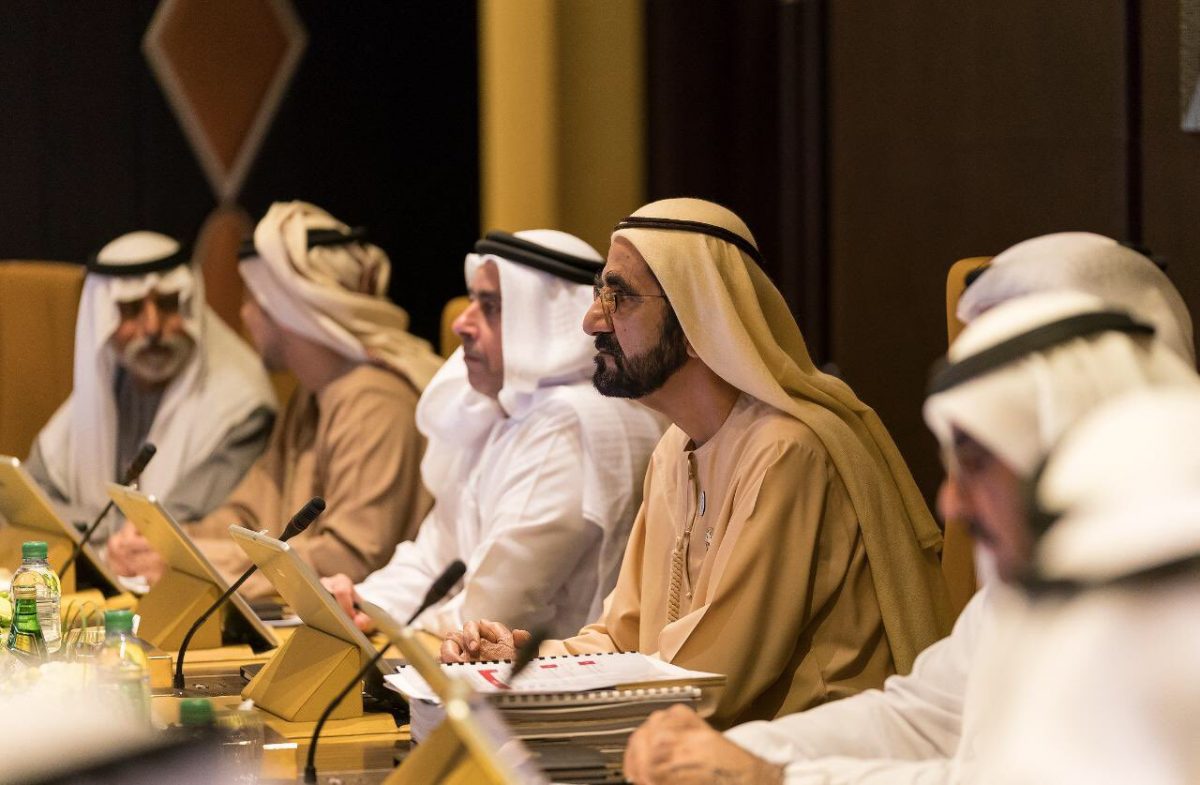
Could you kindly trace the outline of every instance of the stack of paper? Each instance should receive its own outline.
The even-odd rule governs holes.
[[[511,663],[506,661],[441,665],[445,675],[466,681],[474,691],[486,697],[508,727],[512,736],[523,740],[534,754],[540,767],[556,782],[595,783],[621,781],[620,765],[628,737],[652,712],[681,702],[702,712],[716,702],[713,689],[724,683],[723,675],[692,671],[637,653],[621,653],[537,658],[510,683]],[[415,670],[404,665],[398,672],[386,677],[389,686],[409,699],[412,709],[412,735],[416,742],[426,737],[443,719],[439,698]]]

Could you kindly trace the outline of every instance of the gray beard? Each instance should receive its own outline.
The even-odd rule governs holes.
[[[146,338],[138,338],[131,341],[122,352],[117,353],[117,363],[144,384],[162,384],[174,378],[186,364],[194,349],[194,342],[185,334],[176,334],[154,342]],[[170,353],[164,360],[152,359],[152,355],[146,350],[153,346],[165,349]]]

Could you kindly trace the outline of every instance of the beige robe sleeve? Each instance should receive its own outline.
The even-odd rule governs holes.
[[[345,573],[355,582],[362,581],[369,573],[385,565],[399,542],[414,538],[433,501],[420,480],[420,465],[425,443],[415,424],[416,393],[408,400],[399,400],[388,392],[371,389],[331,411],[328,430],[318,436],[317,455],[318,491],[327,502],[327,510],[312,530],[293,540],[293,548],[322,575]]]
[[[719,728],[746,721],[789,713],[880,684],[893,669],[857,524],[845,487],[819,444],[791,441],[748,455],[739,468],[738,499],[715,557],[714,570],[701,604],[679,620],[640,633],[640,649],[687,668],[726,674],[726,685],[711,721]],[[639,624],[662,614],[640,607],[644,581],[669,581],[668,575],[651,575],[641,567],[648,536],[647,521],[639,515],[625,563],[602,620],[558,645],[565,653],[639,648]],[[656,538],[668,548],[672,533]],[[671,521],[648,524],[671,527]]]
[[[226,532],[231,522],[266,529],[278,536],[289,517],[313,494],[325,498],[327,511],[305,532],[289,543],[321,576],[344,573],[357,583],[387,562],[399,542],[413,537],[433,502],[421,483],[419,469],[425,443],[415,424],[415,392],[409,401],[398,399],[394,389],[368,386],[332,403],[322,416],[314,447],[313,478],[293,477],[291,488],[281,488],[286,472],[277,453],[257,466],[224,505],[200,524],[210,539],[200,540],[201,547],[228,577],[236,576],[251,564]],[[256,574],[240,591],[251,599],[274,593],[266,579]],[[280,503],[281,496],[291,502],[285,509]]]

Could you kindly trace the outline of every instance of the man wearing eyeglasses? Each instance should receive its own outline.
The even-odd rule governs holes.
[[[615,589],[591,624],[572,637],[544,644],[542,654],[641,651],[685,667],[724,674],[727,681],[712,721],[719,726],[791,712],[878,686],[890,672],[907,670],[919,650],[945,633],[949,613],[936,561],[941,536],[883,424],[842,382],[815,369],[783,298],[763,274],[754,238],[740,218],[719,205],[692,199],[674,199],[649,204],[619,223],[582,327],[595,338],[594,385],[605,396],[636,399],[673,422],[653,454],[644,482],[645,493]],[[472,623],[443,643],[442,659],[458,660],[510,655],[515,634],[502,625]]]
[[[1154,334],[1151,324],[1079,292],[1037,293],[996,306],[967,327],[951,349],[948,365],[935,374],[925,409],[926,420],[942,447],[948,473],[938,498],[942,513],[968,522],[980,545],[981,575],[1016,581],[1026,567],[1035,534],[1028,523],[1024,484],[1066,430],[1104,401],[1143,387],[1196,386],[1195,373]],[[655,715],[632,737],[625,756],[625,776],[639,785],[678,782],[685,771],[691,784],[726,782],[865,784],[978,782],[975,758],[996,685],[986,656],[1004,636],[997,627],[995,607],[1006,587],[990,579],[964,610],[951,635],[922,652],[910,674],[890,678],[883,688],[770,722],[746,723],[720,735],[692,713],[677,709]],[[1190,319],[1183,313],[1183,322],[1173,326],[1191,331]],[[1159,311],[1155,318],[1173,322],[1173,315]]]

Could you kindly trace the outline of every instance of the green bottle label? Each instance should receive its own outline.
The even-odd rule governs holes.
[[[39,621],[35,586],[26,585],[13,587],[15,603],[13,619],[9,632],[7,644],[9,651],[27,658],[45,659],[47,652],[46,644]]]

